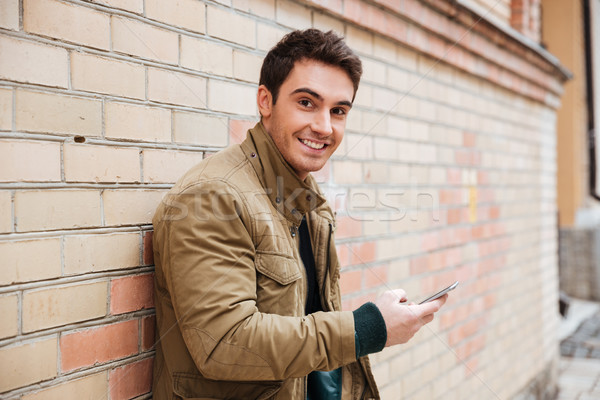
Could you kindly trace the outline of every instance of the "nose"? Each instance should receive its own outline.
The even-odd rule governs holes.
[[[312,119],[311,129],[313,132],[323,136],[328,136],[332,134],[333,130],[331,122],[331,117],[328,111],[323,110],[322,112],[315,113],[313,120]]]

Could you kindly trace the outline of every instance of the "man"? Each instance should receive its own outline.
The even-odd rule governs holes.
[[[164,199],[154,216],[155,293],[158,333],[154,374],[154,399],[370,399],[379,397],[366,355],[409,340],[445,302],[446,297],[423,305],[406,304],[406,295],[402,289],[385,293],[374,303],[368,303],[353,311],[340,311],[339,268],[333,237],[335,223],[333,214],[310,173],[323,167],[342,140],[347,116],[352,106],[362,71],[360,60],[336,34],[311,29],[289,33],[267,54],[262,67],[257,99],[261,120],[249,133],[245,141],[210,157],[185,174]]]

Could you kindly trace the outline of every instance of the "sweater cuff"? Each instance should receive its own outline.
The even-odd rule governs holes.
[[[385,322],[381,313],[377,306],[371,302],[367,302],[357,309],[353,311],[355,330],[355,345],[357,358],[373,353],[381,351],[385,346],[387,339],[387,330]]]

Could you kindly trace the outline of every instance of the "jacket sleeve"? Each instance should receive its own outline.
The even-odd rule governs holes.
[[[158,242],[162,268],[175,313],[186,345],[198,369],[207,379],[239,381],[276,380],[304,376],[314,370],[332,370],[356,360],[355,347],[354,319],[351,311],[322,312],[303,317],[293,317],[259,312],[256,303],[257,282],[254,245],[250,235],[251,225],[248,213],[238,193],[225,182],[215,181],[201,186],[196,186],[166,200]]]

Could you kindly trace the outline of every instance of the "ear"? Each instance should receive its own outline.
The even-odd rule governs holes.
[[[257,103],[258,109],[260,114],[263,119],[268,119],[272,112],[273,103],[272,102],[272,96],[271,92],[267,89],[265,85],[260,85],[258,89],[257,96]]]

